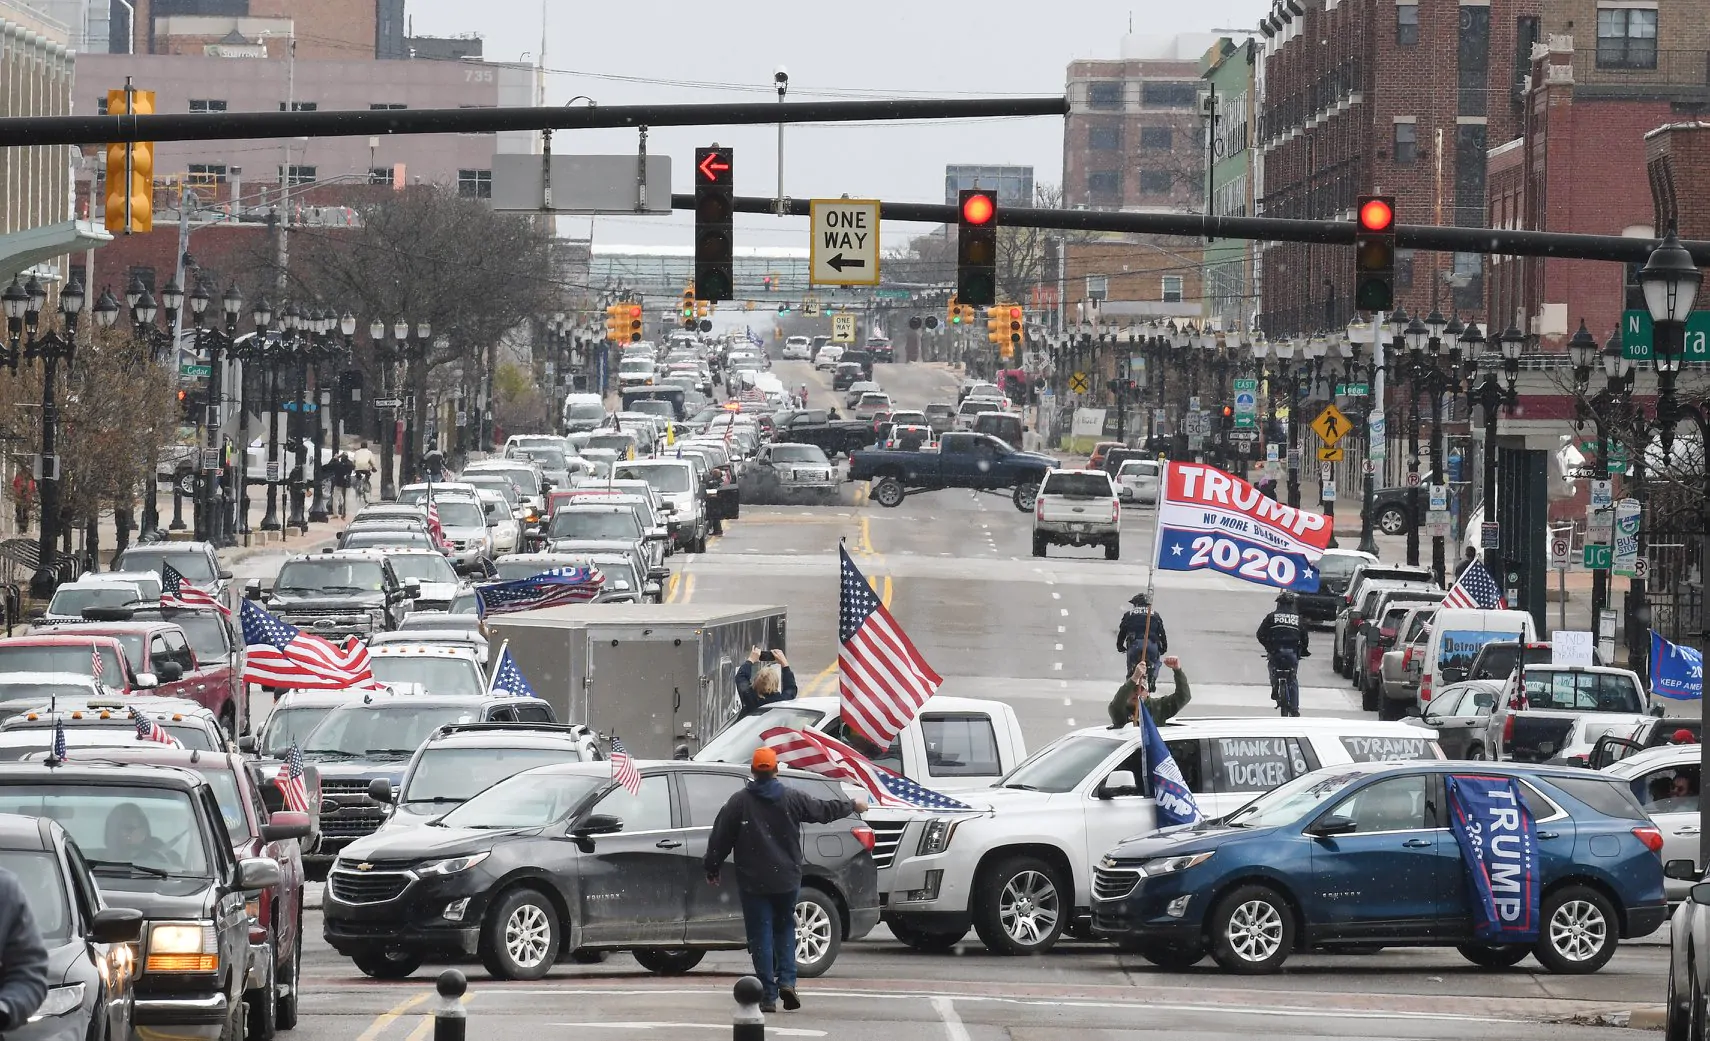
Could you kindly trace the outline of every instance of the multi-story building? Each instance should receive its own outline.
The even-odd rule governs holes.
[[[276,22],[293,27],[299,59],[406,58],[404,0],[134,0],[128,7],[117,0],[40,0],[56,6],[89,6],[88,21],[92,27],[97,21],[109,27],[108,45],[97,49],[120,53],[155,54],[202,53],[202,48],[219,46],[229,34],[249,35],[243,27],[261,22]]]
[[[1203,33],[1163,38],[1129,35],[1123,39],[1120,59],[1072,61],[1067,70],[1067,91],[1071,108],[1064,133],[1063,204],[1071,208],[1197,211],[1204,203],[1205,154],[1201,113],[1201,58],[1217,38]]]
[[[1283,0],[1267,21],[1257,138],[1263,183],[1255,204],[1259,216],[1353,221],[1354,198],[1368,192],[1393,194],[1401,223],[1484,226],[1490,145],[1517,135],[1522,111],[1515,87],[1540,28],[1541,0]],[[1272,242],[1261,247],[1261,326],[1272,337],[1339,328],[1351,318],[1352,251],[1347,247]],[[1447,254],[1402,250],[1397,257],[1397,302],[1411,313],[1454,310],[1484,320],[1486,259],[1477,253]]]
[[[961,190],[980,188],[995,192],[998,204],[1002,206],[1030,207],[1036,205],[1034,186],[1034,167],[1028,166],[948,164],[946,168],[945,187],[946,204],[956,205]]]
[[[1660,126],[1698,120],[1710,105],[1710,28],[1702,2],[1671,0],[1634,4],[1594,0],[1549,0],[1542,9],[1542,41],[1534,45],[1517,87],[1525,118],[1517,136],[1491,149],[1489,219],[1493,227],[1648,237],[1665,230],[1657,225],[1647,184],[1646,134]],[[1492,257],[1488,313],[1537,337],[1540,344],[1559,346],[1584,321],[1600,340],[1606,338],[1629,303],[1636,307],[1630,270],[1604,261]]]
[[[1243,217],[1253,214],[1254,180],[1252,140],[1257,44],[1251,39],[1239,43],[1225,37],[1212,46],[1204,60],[1212,132],[1210,186],[1210,212],[1217,215]],[[1206,313],[1225,330],[1247,330],[1258,307],[1253,262],[1254,245],[1250,240],[1219,238],[1204,245]]]

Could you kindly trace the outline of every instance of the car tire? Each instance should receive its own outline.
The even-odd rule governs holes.
[[[1116,560],[1120,559],[1120,543],[1118,539],[1113,539],[1105,544],[1105,559],[1110,560]]]
[[[706,951],[689,949],[639,948],[632,951],[635,960],[645,969],[657,975],[679,975],[689,972],[703,960]]]
[[[1333,670],[1338,676],[1346,676],[1346,662],[1338,647],[1333,650],[1332,662]]]
[[[1470,962],[1481,967],[1491,969],[1512,967],[1532,953],[1532,948],[1524,944],[1501,944],[1470,943],[1458,945],[1457,951]]]
[[[944,953],[954,949],[961,944],[968,931],[968,927],[938,931],[918,927],[905,918],[892,920],[886,923],[898,941],[915,950],[930,953]]]
[[[1277,890],[1265,885],[1249,884],[1240,886],[1219,900],[1206,921],[1211,955],[1224,970],[1243,975],[1269,974],[1278,971],[1292,952],[1298,927],[1293,909]]]
[[[1384,698],[1379,695],[1374,698],[1378,705],[1378,716],[1380,721],[1395,721],[1401,719],[1406,714],[1397,710],[1397,703],[1388,698]],[[1363,701],[1368,695],[1363,694]]]
[[[1539,962],[1553,974],[1586,974],[1598,971],[1613,955],[1618,945],[1619,918],[1609,900],[1597,890],[1581,885],[1568,885],[1546,894],[1543,900],[1540,935],[1532,950]]]
[[[873,483],[868,496],[884,508],[894,508],[900,506],[906,497],[906,493],[901,483],[893,477],[882,477]]]
[[[297,940],[292,959],[285,993],[277,998],[275,1016],[277,1029],[289,1031],[297,1026],[301,975],[303,936],[301,910],[297,914]],[[301,909],[303,904],[303,892],[299,889],[297,906]]]
[[[705,554],[707,551],[707,543],[708,535],[704,528],[700,530],[691,543],[688,551],[698,554]]]
[[[546,895],[531,887],[523,886],[505,892],[489,911],[482,926],[478,952],[483,965],[494,979],[533,980],[542,978],[556,962],[562,931],[556,909]]]
[[[370,978],[388,980],[403,979],[414,973],[423,963],[423,957],[413,952],[372,951],[352,956],[357,969]]]
[[[1469,746],[1467,752],[1467,759],[1473,761],[1485,761],[1488,757],[1483,744],[1475,743]]]
[[[1691,987],[1682,995],[1675,962],[1671,959],[1668,977],[1664,1027],[1665,1041],[1692,1041],[1692,1012]],[[1693,970],[1690,964],[1687,969],[1688,978],[1692,978]]]
[[[277,1005],[274,986],[276,969],[274,965],[268,965],[263,985],[255,990],[245,992],[242,1001],[247,1021],[244,1035],[245,1041],[273,1041],[277,1028]]]
[[[841,914],[836,904],[830,896],[816,886],[804,885],[800,889],[795,910],[797,971],[800,978],[817,978],[829,971],[840,953],[842,938]]]
[[[1034,510],[1039,489],[1039,483],[1023,483],[1016,486],[1012,495],[1012,499],[1016,509],[1020,512],[1030,513]]]
[[[1032,555],[1037,558],[1046,556],[1048,543],[1041,535],[1033,535],[1032,546]]]
[[[1162,969],[1175,972],[1186,971],[1204,959],[1206,952],[1203,946],[1196,944],[1184,945],[1126,938],[1116,944],[1122,953],[1137,955]]]
[[[983,871],[974,888],[973,926],[984,945],[994,953],[1008,956],[1042,954],[1052,949],[1058,941],[1072,911],[1072,894],[1051,865],[1036,857],[1018,856],[1005,859]]]
[[[1376,524],[1379,530],[1386,535],[1397,536],[1405,534],[1411,526],[1411,521],[1407,512],[1402,506],[1390,505],[1382,509],[1376,519]]]
[[[1376,711],[1380,711],[1383,699],[1375,692],[1368,688],[1362,692],[1362,710],[1370,712]]]

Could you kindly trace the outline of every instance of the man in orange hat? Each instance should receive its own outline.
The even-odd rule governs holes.
[[[762,1012],[775,1012],[780,999],[786,1010],[798,1010],[795,919],[803,862],[800,832],[803,823],[829,823],[867,810],[865,798],[818,800],[783,784],[777,778],[778,758],[773,748],[761,746],[752,754],[750,782],[728,800],[714,821],[703,865],[708,881],[719,885],[722,862],[732,854],[745,923],[747,943],[757,975],[764,985]]]

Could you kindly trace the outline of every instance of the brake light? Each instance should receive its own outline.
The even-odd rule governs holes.
[[[1427,675],[1421,678],[1420,687],[1419,689],[1421,702],[1429,702],[1432,697],[1432,679]]]
[[[875,849],[876,835],[870,827],[863,824],[851,827],[850,831],[852,835],[862,846],[866,851],[871,852]]]
[[[1652,853],[1660,853],[1663,847],[1663,835],[1656,826],[1647,824],[1633,827],[1632,832]]]
[[[1503,739],[1505,744],[1513,739],[1515,727],[1515,713],[1509,712],[1505,717],[1503,728]]]

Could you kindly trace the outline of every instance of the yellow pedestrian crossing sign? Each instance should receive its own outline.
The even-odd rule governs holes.
[[[1327,445],[1334,445],[1349,433],[1352,425],[1348,417],[1333,404],[1329,404],[1311,423],[1311,427]]]
[[[1090,389],[1090,381],[1086,372],[1074,372],[1069,378],[1069,389],[1072,394],[1087,394]]]

